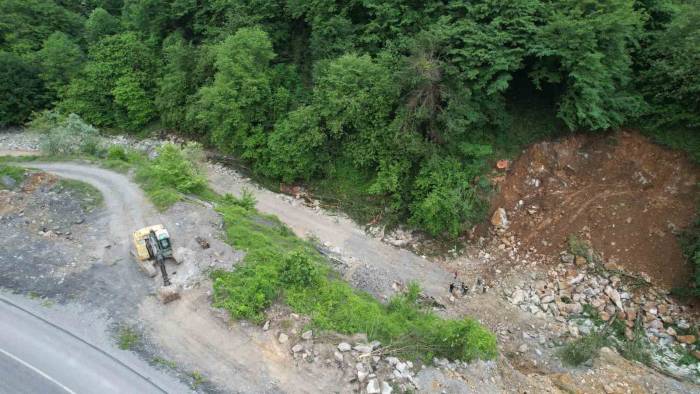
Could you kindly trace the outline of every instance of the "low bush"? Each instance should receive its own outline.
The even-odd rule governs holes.
[[[25,176],[25,170],[19,167],[12,166],[10,165],[0,164],[0,178],[7,177],[11,178],[17,185],[22,182]],[[5,182],[0,181],[0,189],[5,188]]]
[[[430,361],[434,357],[465,360],[494,358],[497,353],[495,336],[478,323],[470,319],[443,320],[422,306],[419,299],[420,288],[412,284],[407,293],[394,297],[385,306],[368,294],[354,289],[334,275],[323,258],[312,246],[298,238],[274,217],[262,215],[240,200],[228,195],[220,200],[217,208],[224,218],[229,242],[247,253],[242,264],[230,272],[220,271],[213,273],[214,285],[214,305],[228,310],[234,318],[246,319],[259,323],[265,320],[265,310],[277,300],[284,301],[296,312],[310,316],[314,328],[347,334],[366,333],[369,339],[381,341],[387,350],[398,355]]]
[[[205,192],[207,188],[206,180],[195,162],[189,159],[183,149],[174,144],[165,144],[159,148],[157,157],[137,167],[136,178],[152,201],[160,209],[165,209],[181,199],[181,194],[197,194]]]
[[[30,128],[44,133],[46,135],[42,138],[41,147],[42,151],[46,154],[54,156],[58,155],[63,156],[82,154],[94,155],[97,154],[100,148],[100,138],[98,129],[87,123],[76,114],[70,114],[66,116],[54,111],[45,111],[36,115],[34,119],[28,124]]]

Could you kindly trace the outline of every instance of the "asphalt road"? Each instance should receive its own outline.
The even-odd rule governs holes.
[[[137,372],[103,351],[72,335],[53,324],[11,303],[0,297],[0,394],[42,393],[163,393],[167,391]]]

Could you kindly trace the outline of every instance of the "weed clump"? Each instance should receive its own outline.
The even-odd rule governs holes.
[[[26,171],[22,168],[9,165],[0,164],[0,178],[9,177],[12,180],[9,182],[14,182],[15,184],[19,184],[23,181],[25,177]],[[6,181],[2,181],[2,179],[0,179],[0,189],[6,188],[10,188],[10,184],[6,185]]]
[[[176,145],[168,143],[158,148],[158,156],[137,168],[136,179],[141,185],[156,207],[163,209],[167,208],[182,198],[182,194],[196,194],[204,192],[207,188],[206,180],[196,164],[186,156],[185,151]]]
[[[138,343],[140,341],[140,337],[137,331],[130,327],[124,326],[119,329],[117,341],[118,343],[118,347],[123,350],[130,350],[134,348]]]

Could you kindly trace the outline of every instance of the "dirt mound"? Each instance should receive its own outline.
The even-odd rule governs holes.
[[[499,178],[499,192],[491,206],[506,208],[511,231],[517,235],[526,247],[534,248],[540,253],[555,255],[566,248],[566,241],[571,235],[590,241],[595,250],[606,260],[631,272],[646,273],[656,282],[667,287],[684,285],[689,273],[689,267],[685,264],[676,234],[692,222],[698,200],[697,183],[700,178],[700,170],[681,153],[668,150],[633,132],[620,132],[612,135],[578,135],[554,142],[543,142],[530,146],[512,165],[504,177]]]

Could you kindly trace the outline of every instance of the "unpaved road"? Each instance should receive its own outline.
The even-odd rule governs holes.
[[[376,295],[386,298],[393,294],[392,279],[405,284],[412,281],[418,282],[425,294],[439,300],[448,296],[449,283],[454,279],[451,274],[437,265],[406,250],[391,246],[369,235],[352,220],[342,217],[332,217],[301,204],[294,205],[284,201],[287,197],[260,187],[230,172],[221,171],[217,165],[209,165],[208,170],[209,185],[220,194],[228,193],[239,196],[245,188],[253,193],[257,201],[256,207],[259,211],[275,215],[301,237],[314,236],[323,243],[339,249],[343,259],[349,266],[345,274],[346,280]]]
[[[168,305],[162,305],[153,297],[137,298],[138,302],[138,315],[132,318],[142,325],[159,347],[179,366],[187,370],[200,372],[208,381],[229,392],[254,393],[274,393],[279,392],[298,393],[331,392],[340,385],[339,377],[328,374],[311,375],[308,370],[291,368],[286,347],[279,346],[271,336],[261,334],[257,328],[251,330],[234,323],[226,323],[213,314],[205,290],[211,287],[207,282],[203,285],[184,292],[183,298]],[[112,246],[104,250],[109,259],[120,259],[131,262],[129,236],[135,229],[155,223],[163,223],[169,228],[176,247],[194,238],[194,234],[204,230],[200,227],[187,225],[187,214],[201,218],[214,213],[197,211],[208,208],[193,206],[160,214],[153,209],[139,187],[122,174],[79,163],[27,163],[26,167],[43,170],[58,176],[85,182],[97,188],[104,196],[105,205],[109,216],[109,230],[104,236]],[[105,281],[105,291],[114,293],[129,292],[129,285],[122,280]],[[134,286],[149,281],[148,277],[130,272],[128,277],[134,281]],[[216,249],[214,242],[221,248],[220,241],[212,239],[212,249]],[[160,281],[159,275],[152,281]],[[185,270],[182,265],[177,270]]]

